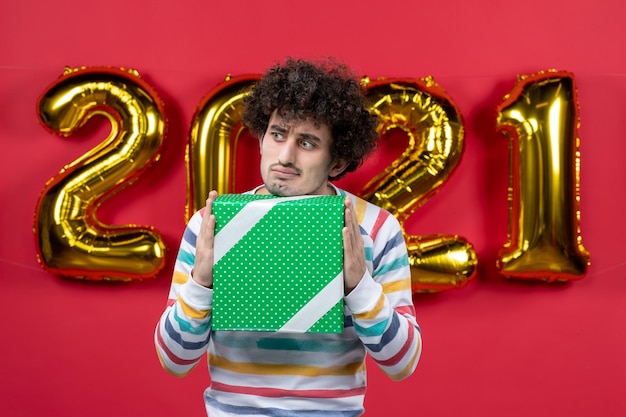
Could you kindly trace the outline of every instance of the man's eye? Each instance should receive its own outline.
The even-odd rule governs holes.
[[[282,133],[278,132],[271,132],[271,136],[272,135],[274,139],[279,140],[283,138],[283,137]]]
[[[300,142],[300,144],[303,148],[307,149],[311,149],[315,147],[315,145],[312,141],[306,140],[304,140]]]

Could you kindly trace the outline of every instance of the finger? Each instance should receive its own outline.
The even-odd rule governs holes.
[[[213,190],[211,192],[210,190],[208,197],[206,201],[206,206],[209,213],[212,213],[212,208],[213,202],[217,199],[218,195],[217,191]]]
[[[356,243],[358,247],[358,240],[361,236],[360,235],[360,230],[353,204],[351,199],[347,197],[345,203],[345,224],[349,229],[350,237],[352,240],[353,247]]]
[[[210,255],[205,251],[213,251],[214,237],[216,221],[214,214],[212,212],[212,205],[217,197],[217,193],[213,190],[206,199],[206,206],[202,218],[196,242],[197,261],[199,262],[203,260],[205,255]]]
[[[203,214],[201,223],[201,227],[205,227],[212,213],[212,207],[213,203],[217,197],[217,192],[213,190],[209,194],[205,202],[205,209]]]
[[[344,227],[342,231],[344,242],[344,247],[351,244],[352,236],[351,238],[352,232],[352,216],[350,210],[349,203],[346,201],[344,208]]]
[[[342,230],[342,234],[344,246],[344,255],[351,252],[352,248],[352,239],[350,231],[348,227],[344,227]]]
[[[206,238],[209,248],[213,249],[214,243],[214,238],[216,219],[215,215],[211,214],[210,214],[207,221],[206,226]]]
[[[347,196],[344,202],[345,225],[345,226],[351,229],[353,229],[353,225],[355,218],[353,214],[353,209],[352,200],[348,197]]]
[[[214,202],[217,198],[218,194],[215,190],[209,192],[208,197],[206,201],[206,207],[205,216],[206,220],[203,218],[204,227],[207,229],[207,236],[212,242],[216,220],[215,216],[213,213],[213,206],[212,208]]]

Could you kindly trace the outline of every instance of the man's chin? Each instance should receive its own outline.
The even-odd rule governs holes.
[[[299,195],[291,189],[283,184],[269,183],[270,184],[265,184],[265,188],[269,194],[280,197],[288,197],[292,196]]]

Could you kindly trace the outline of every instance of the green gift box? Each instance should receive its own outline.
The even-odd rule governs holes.
[[[312,196],[278,197],[266,195],[238,194],[225,194],[218,197],[213,204],[213,212],[216,218],[214,250],[215,254],[214,265],[213,330],[223,330],[341,333],[343,329],[343,249],[342,230],[344,223],[344,198],[340,196]]]

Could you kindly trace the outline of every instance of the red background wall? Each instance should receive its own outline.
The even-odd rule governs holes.
[[[424,337],[423,359],[413,377],[397,384],[387,380],[371,365],[366,416],[589,416],[620,416],[626,414],[626,286],[624,196],[626,57],[624,50],[626,3],[620,0],[599,0],[581,3],[564,0],[490,1],[423,1],[403,0],[376,2],[319,0],[305,3],[284,0],[223,2],[110,0],[92,5],[74,0],[52,2],[5,0],[0,5],[0,186],[3,205],[0,223],[0,334],[0,413],[5,416],[60,415],[67,416],[204,415],[201,392],[209,381],[204,363],[185,379],[177,379],[162,371],[154,353],[152,331],[165,303],[173,257],[184,225],[185,189],[184,152],[189,123],[197,103],[228,74],[258,73],[286,55],[304,56],[336,55],[351,64],[359,74],[375,77],[433,77],[455,101],[463,115],[467,131],[464,159],[441,192],[413,215],[406,227],[411,234],[449,233],[462,235],[473,243],[480,261],[477,277],[465,288],[413,298]],[[162,233],[170,249],[166,269],[153,279],[128,283],[97,283],[59,278],[44,271],[37,263],[32,228],[36,202],[43,185],[64,166],[99,143],[110,129],[104,122],[91,124],[80,135],[67,139],[51,136],[37,123],[35,106],[38,95],[61,74],[65,66],[101,65],[136,68],[160,94],[167,106],[170,130],[162,159],[131,187],[112,198],[98,213],[102,222],[150,224]],[[591,253],[592,264],[583,280],[557,285],[504,280],[494,267],[498,249],[506,242],[508,157],[507,139],[495,131],[496,107],[515,84],[517,74],[528,74],[553,68],[575,73],[581,112],[581,223],[583,243]],[[341,184],[357,192],[368,177],[353,175]],[[379,170],[386,155],[380,155],[369,164]]]

